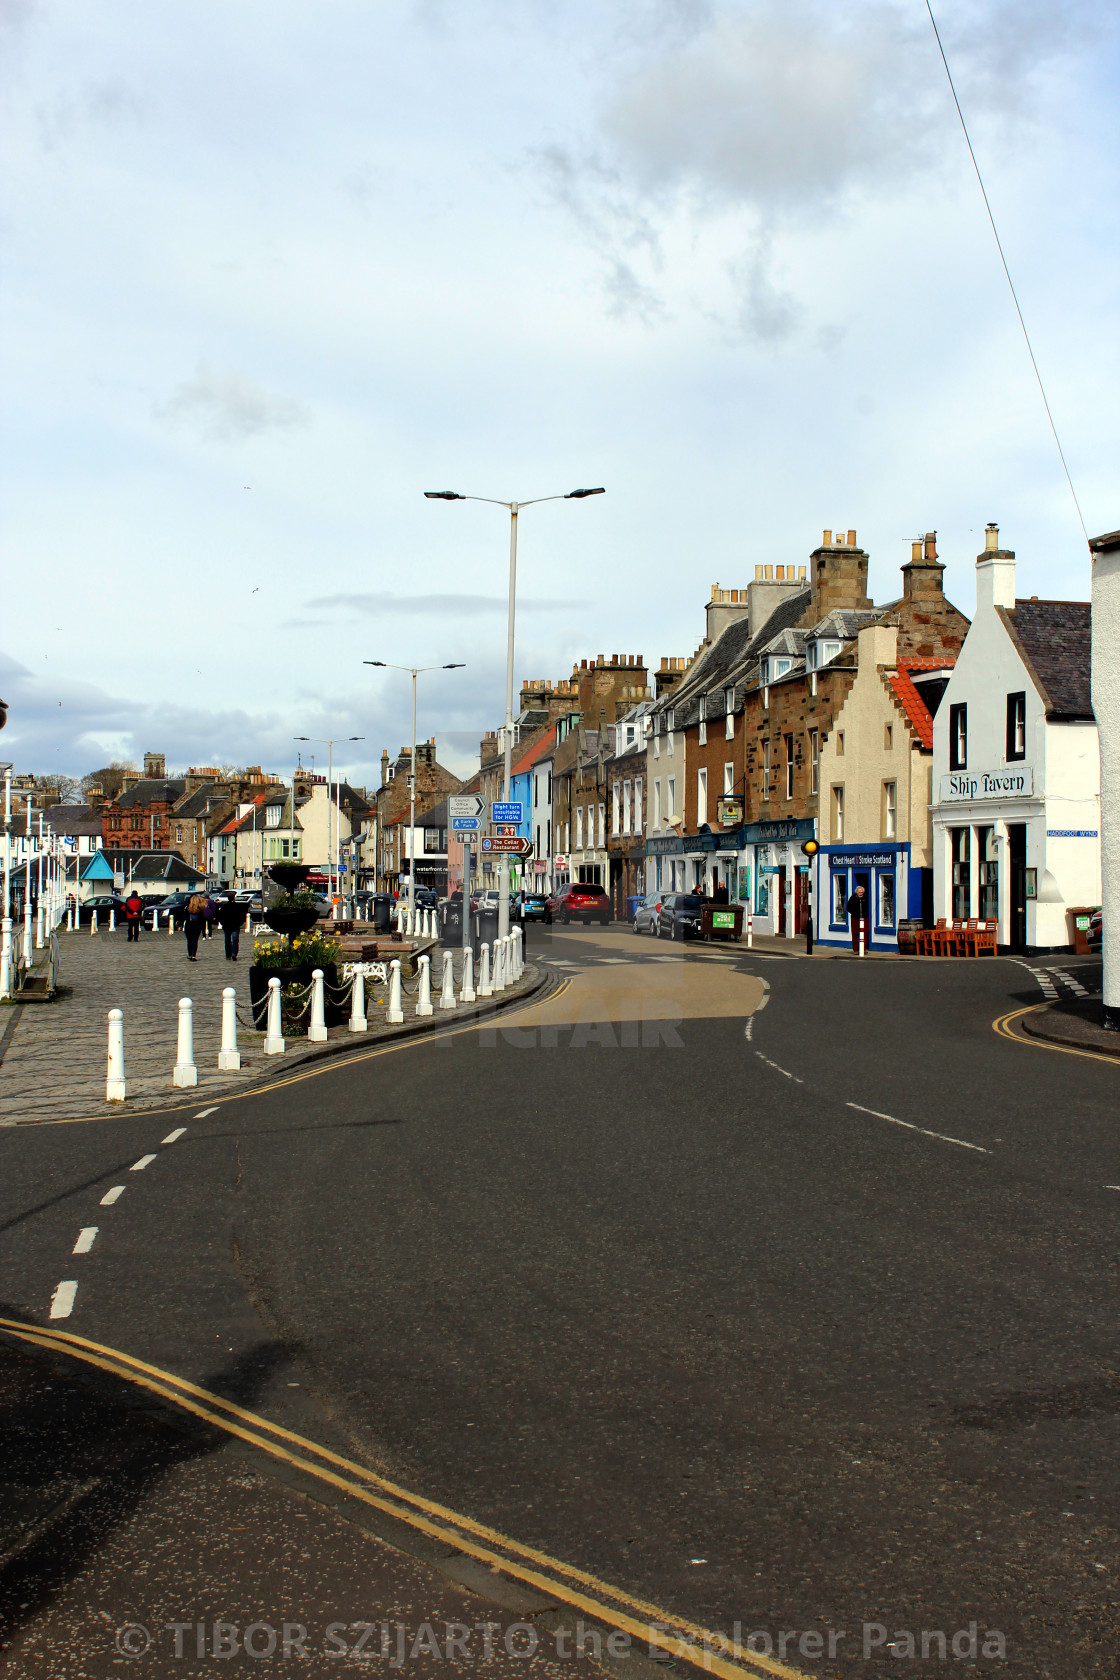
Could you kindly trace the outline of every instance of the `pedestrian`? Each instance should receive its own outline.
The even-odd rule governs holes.
[[[863,884],[858,884],[846,903],[846,910],[849,916],[853,951],[859,953],[860,924],[863,923],[864,948],[866,949],[868,941],[870,902]]]
[[[205,928],[205,917],[206,897],[201,894],[193,894],[188,902],[184,923],[189,961],[197,961],[197,950],[199,939]]]
[[[237,903],[234,892],[231,890],[226,893],[224,900],[217,907],[217,918],[224,931],[225,947],[225,956],[227,960],[237,961],[239,952],[239,936],[245,913],[242,907]]]
[[[208,940],[213,936],[213,928],[217,913],[217,904],[207,893],[204,897],[205,908],[204,912],[205,918],[205,935]]]
[[[139,942],[139,936],[143,906],[142,899],[134,886],[124,904],[127,932],[127,943]]]

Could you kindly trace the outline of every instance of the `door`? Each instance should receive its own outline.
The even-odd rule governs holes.
[[[799,868],[796,873],[795,916],[794,932],[798,935],[802,934],[808,926],[810,914],[809,905],[809,872],[807,868]]]
[[[786,893],[787,871],[786,866],[781,865],[776,876],[778,901],[778,924],[777,931],[779,938],[787,935],[787,897]]]
[[[1009,935],[1011,950],[1022,951],[1026,950],[1026,824],[1008,824],[1008,844],[1010,884],[1010,920]]]

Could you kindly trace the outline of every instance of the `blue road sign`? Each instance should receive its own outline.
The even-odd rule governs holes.
[[[507,824],[520,825],[523,820],[523,803],[519,801],[493,801],[491,807],[491,821],[496,824]]]
[[[480,828],[480,821],[478,817],[452,817],[451,822],[452,830],[474,832]]]

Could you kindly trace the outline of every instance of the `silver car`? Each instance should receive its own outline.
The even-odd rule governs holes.
[[[661,892],[643,897],[636,906],[632,924],[634,932],[655,935],[657,930],[657,920],[664,896]]]

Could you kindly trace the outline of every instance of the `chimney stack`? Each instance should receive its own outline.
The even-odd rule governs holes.
[[[904,596],[909,599],[930,600],[942,598],[944,593],[943,582],[944,566],[937,558],[935,531],[929,531],[922,538],[912,542],[912,553],[910,562],[902,566]]]

